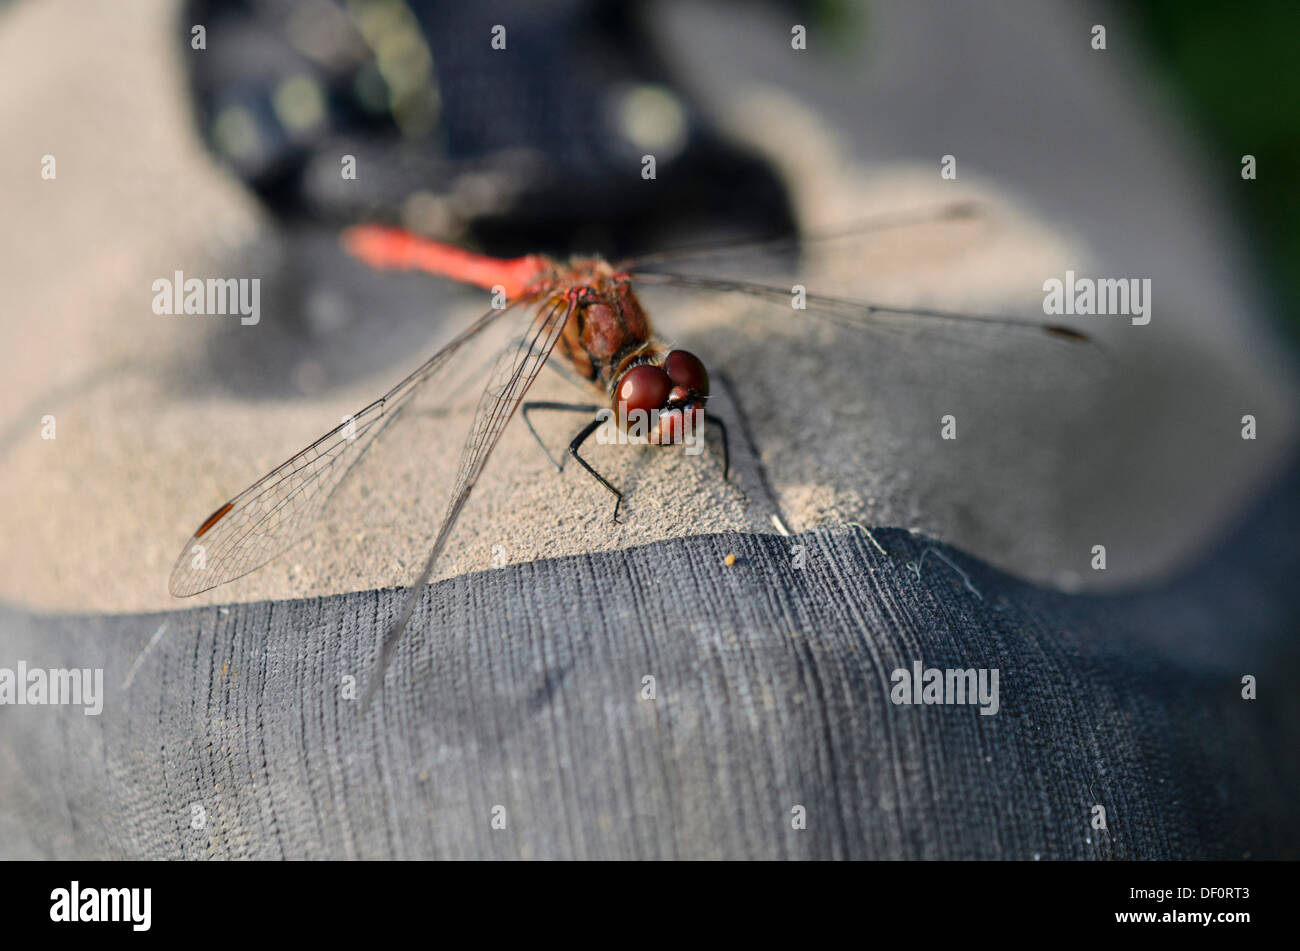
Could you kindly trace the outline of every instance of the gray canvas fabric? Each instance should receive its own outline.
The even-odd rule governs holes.
[[[71,708],[0,706],[0,855],[10,857],[285,858],[354,857],[515,858],[842,858],[1179,859],[1300,857],[1300,704],[1290,687],[1300,669],[1293,584],[1300,524],[1300,472],[1294,472],[1265,505],[1202,567],[1157,590],[1116,597],[1071,596],[1034,588],[906,531],[853,527],[794,536],[744,535],[686,537],[635,549],[529,563],[452,579],[429,588],[378,705],[367,712],[341,694],[344,675],[364,677],[385,623],[399,607],[400,590],[145,615],[37,618],[7,611],[0,618],[0,666],[104,666],[107,698],[97,718]],[[982,717],[975,706],[897,706],[890,702],[890,672],[919,660],[926,666],[1000,669],[1000,712]],[[1242,675],[1259,678],[1259,700],[1241,699]],[[1106,807],[1107,831],[1089,826],[1096,804]],[[643,677],[654,676],[656,699],[641,699]],[[806,809],[807,829],[791,828],[796,806]],[[491,827],[499,805],[507,828]]]

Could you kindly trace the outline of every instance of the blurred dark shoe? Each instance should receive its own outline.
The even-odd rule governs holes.
[[[334,225],[384,219],[443,239],[472,242],[491,253],[595,251],[615,255],[650,249],[698,235],[783,233],[794,229],[785,187],[765,161],[710,129],[649,42],[640,3],[508,0],[485,12],[481,5],[425,0],[338,4],[327,0],[251,0],[241,3],[192,0],[181,23],[192,47],[195,24],[205,27],[205,49],[187,57],[198,122],[213,148],[283,221]],[[644,156],[654,156],[654,179],[643,177]],[[344,178],[345,155],[355,158],[355,178]]]

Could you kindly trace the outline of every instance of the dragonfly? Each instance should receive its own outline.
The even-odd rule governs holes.
[[[698,294],[740,296],[860,334],[912,333],[920,324],[939,334],[994,330],[1015,335],[1036,335],[1056,345],[1096,347],[1090,336],[1070,327],[1035,320],[880,304],[808,293],[801,288],[694,272],[693,268],[735,253],[779,254],[795,246],[937,222],[959,221],[979,213],[970,203],[950,204],[880,216],[810,238],[785,235],[742,242],[729,241],[643,255],[611,263],[597,256],[562,260],[538,254],[508,259],[493,258],[386,225],[364,224],[345,229],[340,238],[347,252],[374,269],[430,274],[494,292],[494,305],[383,395],[250,485],[203,519],[183,548],[170,575],[169,590],[176,598],[196,595],[255,571],[303,538],[327,515],[333,494],[417,393],[441,391],[469,363],[468,350],[490,330],[505,325],[507,344],[491,357],[444,511],[422,567],[408,588],[400,611],[386,631],[362,701],[365,707],[381,687],[394,653],[477,482],[510,421],[519,412],[555,467],[563,471],[528,419],[532,411],[569,411],[593,414],[569,444],[567,454],[613,496],[616,521],[624,494],[580,453],[585,442],[602,426],[613,427],[630,442],[667,447],[688,443],[712,424],[723,440],[722,478],[728,477],[730,454],[725,421],[707,410],[712,384],[704,358],[661,339],[638,295],[648,288],[666,287]],[[525,399],[543,367],[558,363],[599,402],[565,403]]]

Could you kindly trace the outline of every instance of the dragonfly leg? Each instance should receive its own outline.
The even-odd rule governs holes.
[[[581,404],[540,401],[530,401],[521,404],[521,413],[524,420],[531,433],[548,458],[559,472],[563,472],[563,461],[557,462],[551,454],[530,421],[528,414],[532,410],[562,411],[590,413],[598,411],[599,407],[591,404]]]
[[[605,416],[599,416],[588,424],[574,437],[569,446],[569,454],[606,488],[614,494],[616,499],[613,515],[613,521],[617,524],[617,518],[623,495],[620,490],[614,487],[610,482],[579,455],[578,451],[582,444],[601,426],[605,424],[606,420]]]
[[[729,443],[727,427],[723,421],[717,416],[710,414],[705,414],[705,421],[714,425],[720,430],[722,441],[724,456],[724,464],[723,479],[726,480],[729,472]]]

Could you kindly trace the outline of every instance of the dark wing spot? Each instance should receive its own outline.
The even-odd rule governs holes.
[[[208,531],[226,514],[232,509],[232,503],[228,502],[210,515],[203,523],[196,532],[194,538],[202,537]]]
[[[1085,334],[1076,330],[1060,325],[1043,325],[1044,332],[1070,340],[1083,342],[1087,342],[1091,339]]]
[[[979,216],[980,210],[978,203],[970,201],[953,204],[944,211],[944,217],[951,219],[974,218]]]

